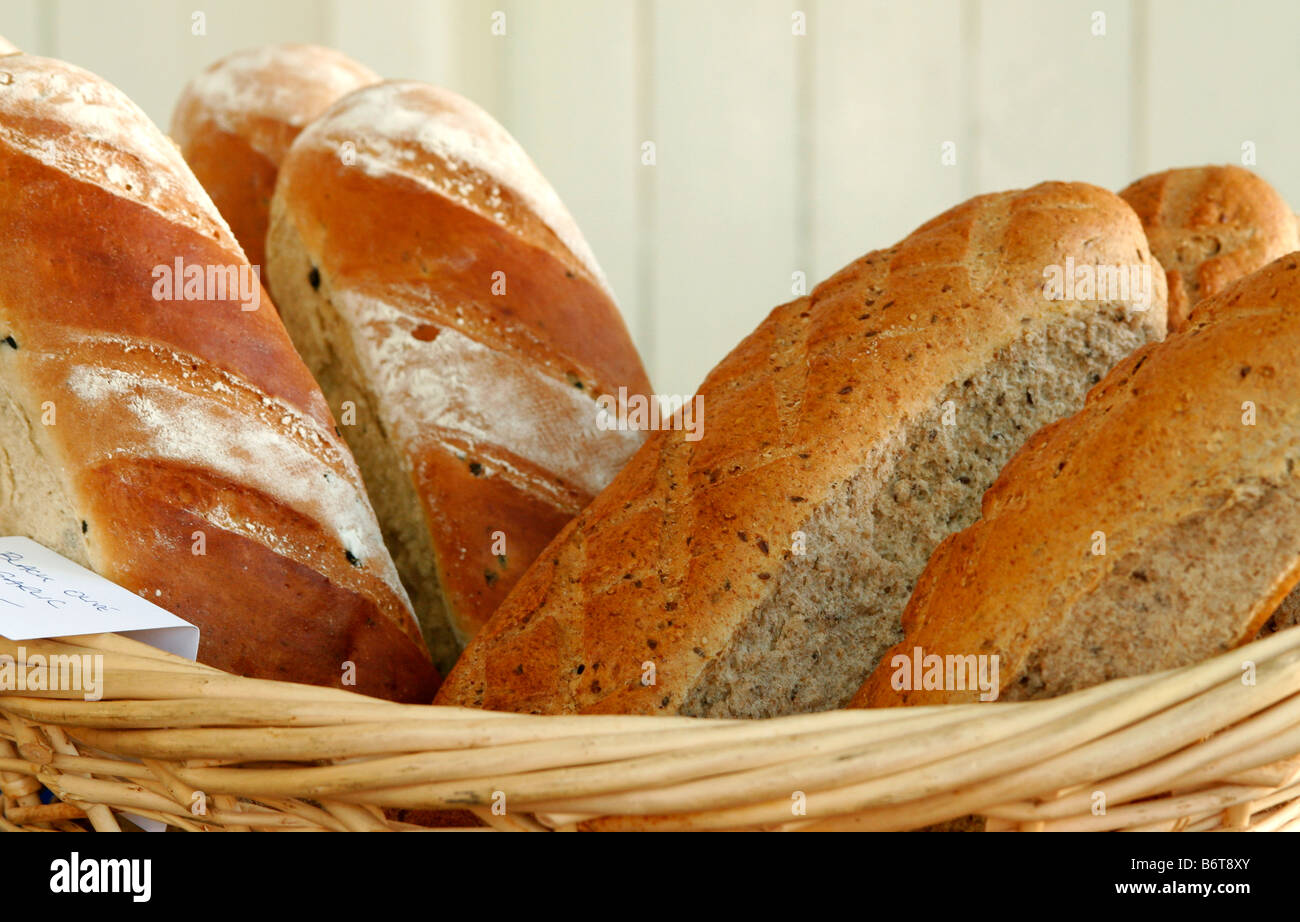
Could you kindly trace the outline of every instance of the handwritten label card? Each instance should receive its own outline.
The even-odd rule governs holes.
[[[160,649],[193,660],[198,652],[199,629],[156,605],[25,537],[0,537],[0,635],[15,641],[115,631]]]
[[[4,537],[0,539],[0,635],[14,641],[97,633],[118,633],[194,661],[199,644],[199,629],[152,603],[25,537]],[[162,822],[128,813],[124,814],[145,831],[158,832],[165,830]]]

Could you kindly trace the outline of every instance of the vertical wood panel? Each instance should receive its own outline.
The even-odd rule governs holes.
[[[186,82],[206,65],[232,51],[269,42],[291,41],[318,42],[323,39],[326,20],[323,0],[225,0],[219,3],[196,4],[193,0],[122,0],[110,4],[93,0],[59,0],[55,16],[56,41],[53,55],[99,74],[124,90],[160,127],[167,128],[173,106]],[[192,35],[191,16],[197,8],[206,13],[206,35]]]
[[[683,0],[658,0],[654,7],[653,120],[658,165],[651,168],[655,202],[651,309],[654,353],[651,375],[657,390],[691,394],[711,368],[777,304],[790,299],[791,274],[797,266],[797,168],[796,43],[807,39],[791,36],[791,3],[778,0],[716,0],[707,4]]]
[[[1254,141],[1258,164],[1251,167],[1276,186],[1295,209],[1300,207],[1300,123],[1289,108],[1300,81],[1300,53],[1296,50],[1300,29],[1300,3],[1247,0],[1226,6],[1202,0],[1149,0],[1148,121],[1144,144],[1150,159],[1139,166],[1142,173],[1173,167],[1220,163],[1241,164],[1241,143]]]
[[[1113,189],[1123,186],[1132,178],[1130,127],[1131,12],[1128,0],[1060,0],[1048,4],[1034,0],[982,0],[980,7],[977,79],[980,109],[976,172],[978,190],[984,192],[1026,186],[1047,179],[1082,180]],[[1106,14],[1106,36],[1096,37],[1090,31],[1093,13],[1099,10]]]
[[[880,0],[818,0],[810,11],[809,38],[814,52],[812,65],[813,155],[810,174],[813,206],[810,284],[823,279],[865,252],[889,245],[962,199],[962,159],[970,154],[962,93],[960,0],[932,0],[903,4]],[[941,163],[941,145],[948,140],[957,144],[957,164],[946,166]]]
[[[491,11],[503,7],[483,0],[329,0],[328,43],[363,62],[386,78],[419,80],[450,88],[492,111],[502,104],[501,72],[505,48],[502,40],[494,40],[489,33]]]
[[[506,46],[509,57],[507,99],[499,117],[529,153],[572,212],[608,278],[631,331],[639,331],[638,264],[638,200],[639,140],[637,102],[637,11],[634,3],[610,3],[605,0],[551,0],[545,3],[516,3],[509,5]]]

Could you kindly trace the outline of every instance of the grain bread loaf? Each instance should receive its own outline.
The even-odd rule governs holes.
[[[1137,212],[1144,225],[1153,254],[1166,269],[1169,292],[1169,330],[1183,329],[1196,302],[1210,296],[1275,259],[1300,247],[1300,222],[1283,199],[1266,181],[1245,168],[1230,165],[1168,170],[1138,180],[1120,193]],[[1267,633],[1300,621],[1300,598],[1287,597],[1264,629]]]
[[[344,94],[380,80],[370,69],[335,50],[308,44],[276,44],[236,52],[209,66],[186,86],[175,107],[170,132],[193,171],[217,205],[253,265],[265,267],[265,246],[271,200],[280,162],[303,127]]]
[[[0,533],[28,536],[201,627],[199,659],[224,669],[255,676],[340,686],[351,661],[359,691],[405,700],[428,700],[438,682],[356,469],[326,404],[222,218],[171,142],[118,90],[90,73],[60,62],[21,54],[5,60],[0,88],[0,222],[7,236],[0,260]]]
[[[854,699],[858,705],[926,704],[975,699],[978,692],[954,687],[910,689],[893,656],[948,656],[997,655],[1000,697],[1009,700],[1052,696],[1123,676],[1188,665],[1250,640],[1300,577],[1300,291],[1300,253],[1292,253],[1197,305],[1187,329],[1128,357],[1089,395],[1084,410],[1038,432],[1006,467],[984,500],[981,520],[943,542],[930,560],[904,615],[905,638],[885,658]]]
[[[650,385],[604,278],[568,211],[517,143],[487,114],[454,93],[415,82],[392,82],[358,90],[333,106],[298,137],[283,163],[274,199],[269,248],[273,292],[294,342],[323,386],[356,456],[436,662],[448,666],[547,542],[611,479],[644,439],[642,432],[603,429],[596,398],[620,391],[648,395]]]
[[[1124,354],[1164,333],[1165,287],[1134,212],[1113,193],[1083,184],[1046,183],[1030,189],[978,197],[930,221],[893,248],[867,254],[798,300],[779,307],[708,376],[700,392],[707,421],[697,442],[681,431],[657,431],[616,479],[548,548],[464,654],[439,694],[439,703],[544,713],[609,712],[758,717],[831,708],[847,703],[883,650],[900,638],[899,614],[930,553],[942,538],[977,517],[980,496],[1012,453],[1040,425],[1079,408],[1086,390]],[[1046,298],[1050,270],[1132,266],[1151,280],[1148,300]]]
[[[1119,193],[1141,218],[1153,254],[1166,270],[1169,294],[1168,325],[1170,332],[1185,327],[1192,307],[1202,298],[1214,295],[1241,277],[1300,247],[1295,217],[1287,203],[1265,180],[1243,167],[1230,165],[1168,170],[1141,178]]]

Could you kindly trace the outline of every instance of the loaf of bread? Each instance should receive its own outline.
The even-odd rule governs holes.
[[[449,665],[551,538],[613,477],[644,439],[642,432],[606,428],[596,398],[620,392],[648,395],[650,385],[603,276],[567,210],[516,142],[483,111],[453,93],[415,82],[393,82],[358,90],[329,109],[297,138],[283,163],[274,199],[269,249],[273,293],[295,344],[323,386],[356,456],[388,541],[438,664]]]
[[[0,221],[7,236],[0,260],[0,533],[26,535],[201,627],[200,660],[245,675],[333,685],[350,684],[366,693],[407,700],[427,700],[438,682],[354,463],[325,402],[223,220],[170,141],[122,93],[95,75],[57,61],[20,54],[5,61],[0,89]]]
[[[1128,357],[1089,395],[1084,410],[1038,432],[1006,467],[985,499],[981,520],[942,543],[930,560],[904,615],[905,638],[882,661],[853,702],[861,705],[926,704],[973,700],[979,695],[957,671],[945,688],[913,687],[892,657],[946,657],[997,656],[1001,700],[1055,696],[1114,678],[1192,664],[1251,639],[1300,577],[1300,326],[1300,253],[1293,252],[1198,305],[1187,329]]]
[[[306,44],[279,44],[236,52],[209,66],[186,86],[173,111],[171,134],[194,173],[211,196],[253,265],[265,267],[265,247],[271,200],[280,163],[291,144],[303,127],[339,98],[357,88],[380,81],[367,67],[332,49]]]
[[[681,713],[700,716],[761,717],[845,705],[884,650],[901,637],[900,613],[930,553],[943,537],[975,519],[981,495],[1016,448],[1040,425],[1078,409],[1086,392],[1123,354],[1164,334],[1165,286],[1133,210],[1111,192],[1083,184],[1046,183],[1027,190],[982,196],[938,216],[891,249],[870,253],[821,284],[808,296],[779,307],[707,377],[699,395],[706,410],[702,438],[690,442],[681,431],[657,431],[616,479],[549,547],[465,653],[438,695],[441,703],[530,712]],[[1100,276],[1108,268],[1145,275],[1151,284],[1144,297],[1048,292],[1052,278]]]
[[[1144,177],[1120,192],[1142,219],[1153,253],[1166,269],[1169,292],[1169,330],[1174,331],[1185,327],[1195,302],[1218,292],[1276,258],[1300,248],[1300,223],[1281,196],[1266,181],[1242,167],[1230,166],[1174,169]],[[1300,598],[1294,594],[1284,601],[1264,629],[1265,633],[1300,622]]]
[[[1300,247],[1295,216],[1283,198],[1263,179],[1243,167],[1231,165],[1167,170],[1141,178],[1119,193],[1134,209],[1143,223],[1153,255],[1166,270],[1169,295],[1168,325],[1171,332],[1183,329],[1196,302],[1219,292],[1243,276]]]

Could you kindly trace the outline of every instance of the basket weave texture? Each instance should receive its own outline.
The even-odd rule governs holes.
[[[605,716],[545,717],[385,702],[341,690],[232,676],[110,633],[17,643],[0,638],[0,653],[38,673],[41,655],[102,654],[103,698],[87,702],[82,691],[0,691],[0,830],[119,829],[133,814],[189,831],[415,829],[396,808],[469,810],[489,830],[903,830],[975,815],[991,830],[1300,830],[1300,626],[1188,668],[1121,680],[1043,701],[829,712],[757,721]]]

